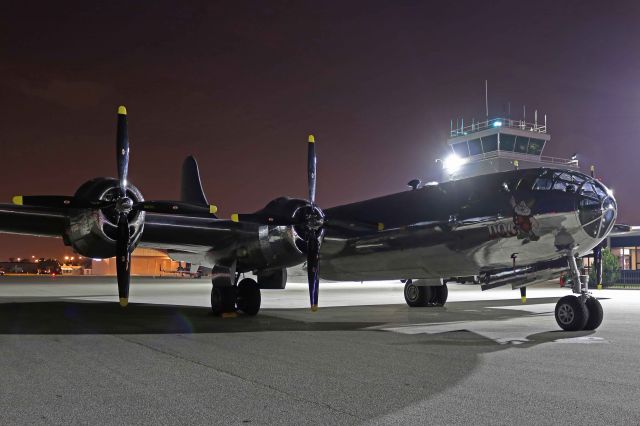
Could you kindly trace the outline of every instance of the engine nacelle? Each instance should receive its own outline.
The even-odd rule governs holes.
[[[304,247],[304,242],[292,226],[279,226],[263,225],[258,228],[258,234],[255,240],[247,242],[235,251],[238,261],[238,270],[257,271],[270,270],[298,265],[306,259],[306,256],[300,247]]]
[[[77,252],[83,256],[94,258],[108,258],[116,255],[116,245],[118,214],[113,207],[101,209],[80,209],[70,212],[69,224],[66,230],[65,240]],[[95,178],[83,184],[76,192],[75,197],[90,200],[112,201],[117,198],[119,191],[119,184],[117,180],[112,178]],[[130,213],[129,219],[131,245],[134,249],[142,234],[144,223],[145,213],[140,211]],[[127,195],[134,203],[144,201],[141,192],[129,183],[127,191]]]

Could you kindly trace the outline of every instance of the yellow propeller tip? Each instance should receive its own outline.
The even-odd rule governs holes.
[[[120,306],[122,307],[126,307],[128,304],[128,298],[120,298],[119,301]]]
[[[524,304],[526,303],[526,297],[521,297],[521,301],[523,305]]]
[[[12,203],[16,205],[23,205],[23,196],[21,196],[17,195],[19,196],[14,196],[12,199]]]
[[[310,134],[312,135],[309,135],[308,140],[309,143],[315,143],[315,139],[314,135]]]
[[[383,231],[385,227],[384,223],[378,223],[378,231]]]
[[[234,222],[239,222],[239,215],[237,214],[232,214],[231,216],[231,220]]]
[[[118,114],[121,115],[127,115],[127,110],[125,106],[119,106],[118,109]]]
[[[316,305],[311,305],[311,311],[314,312],[318,311],[318,306]]]
[[[218,209],[218,207],[214,205],[210,205],[210,206],[209,210],[211,214],[213,214],[217,213]]]

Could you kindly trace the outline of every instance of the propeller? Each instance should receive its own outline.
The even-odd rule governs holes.
[[[131,258],[134,243],[131,239],[129,216],[132,212],[142,211],[169,214],[176,214],[214,218],[218,208],[214,205],[203,206],[173,201],[149,201],[135,202],[128,195],[128,179],[129,155],[130,151],[128,134],[127,111],[124,106],[120,106],[117,112],[116,159],[118,174],[118,196],[113,200],[90,200],[72,196],[17,196],[13,197],[14,204],[57,209],[99,209],[113,207],[117,214],[116,262],[119,299],[121,306],[125,307],[128,303],[130,282]]]
[[[132,250],[130,236],[128,215],[133,210],[134,204],[132,199],[127,196],[127,181],[129,161],[129,144],[127,118],[127,112],[125,106],[119,106],[117,115],[116,156],[120,194],[115,203],[115,208],[118,213],[118,225],[116,247],[116,264],[119,300],[121,306],[125,307],[128,303],[130,280],[130,263]]]
[[[315,205],[316,187],[316,179],[317,159],[315,149],[315,138],[311,134],[308,139],[308,181],[309,209],[305,215],[305,224],[307,248],[307,270],[311,310],[316,311],[318,307],[319,277],[318,270],[320,250],[325,232],[324,227],[324,220],[325,216],[321,209]]]
[[[383,224],[357,224],[333,223],[325,221],[324,212],[315,204],[316,194],[316,180],[317,158],[315,148],[315,139],[313,135],[309,135],[308,142],[308,165],[307,169],[308,181],[308,198],[292,217],[288,211],[282,211],[276,207],[251,214],[232,214],[231,219],[236,222],[241,221],[264,225],[287,226],[296,226],[302,229],[306,241],[307,271],[311,311],[317,311],[318,305],[319,281],[319,257],[326,227],[333,227],[344,229],[352,229],[365,227],[371,230],[383,230]]]

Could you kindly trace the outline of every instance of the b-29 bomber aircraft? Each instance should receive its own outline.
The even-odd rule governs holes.
[[[83,256],[94,258],[116,257],[118,292],[121,306],[127,306],[129,297],[131,253],[138,246],[164,250],[173,259],[212,268],[211,308],[214,313],[224,315],[240,311],[251,316],[259,313],[262,289],[285,289],[288,267],[306,264],[311,310],[318,309],[319,278],[342,281],[403,280],[406,303],[413,308],[445,304],[447,297],[447,281],[469,282],[481,285],[483,290],[507,284],[520,289],[524,300],[526,286],[549,279],[569,269],[574,294],[560,298],[554,313],[559,326],[566,330],[596,329],[604,318],[600,303],[588,291],[588,277],[581,275],[575,259],[593,250],[598,263],[601,244],[614,225],[618,207],[610,190],[592,177],[572,170],[542,168],[507,171],[422,186],[393,194],[322,210],[316,203],[316,144],[313,135],[308,138],[308,199],[279,197],[255,213],[233,214],[230,221],[216,217],[217,208],[209,204],[202,189],[197,163],[191,156],[183,164],[180,201],[145,201],[140,190],[128,181],[129,145],[126,108],[119,107],[117,117],[117,178],[97,177],[82,184],[73,196],[15,196],[12,204],[0,204],[0,232],[63,238],[64,243]],[[240,277],[252,271],[258,280]]]

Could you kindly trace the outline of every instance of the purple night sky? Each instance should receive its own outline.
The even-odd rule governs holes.
[[[424,1],[168,1],[138,2],[114,0],[106,2],[13,2],[3,5],[0,21],[1,202],[9,202],[14,194],[71,194],[90,177],[115,175],[115,119],[118,104],[128,106],[131,147],[130,180],[150,199],[178,198],[180,166],[185,155],[195,154],[200,164],[204,187],[211,203],[219,205],[221,216],[256,210],[278,195],[306,196],[306,136],[312,131],[318,143],[318,201],[323,208],[406,189],[405,183],[415,177],[431,180],[439,175],[434,159],[443,155],[451,117],[480,118],[484,115],[484,80],[488,78],[490,115],[501,115],[507,101],[518,119],[525,103],[529,120],[535,108],[548,115],[552,138],[545,154],[566,157],[577,151],[585,172],[592,162],[605,183],[614,189],[620,208],[619,222],[640,224],[640,203],[636,196],[635,169],[640,152],[640,3],[633,1],[428,2]],[[71,252],[61,241],[1,235],[0,257],[60,255]]]

